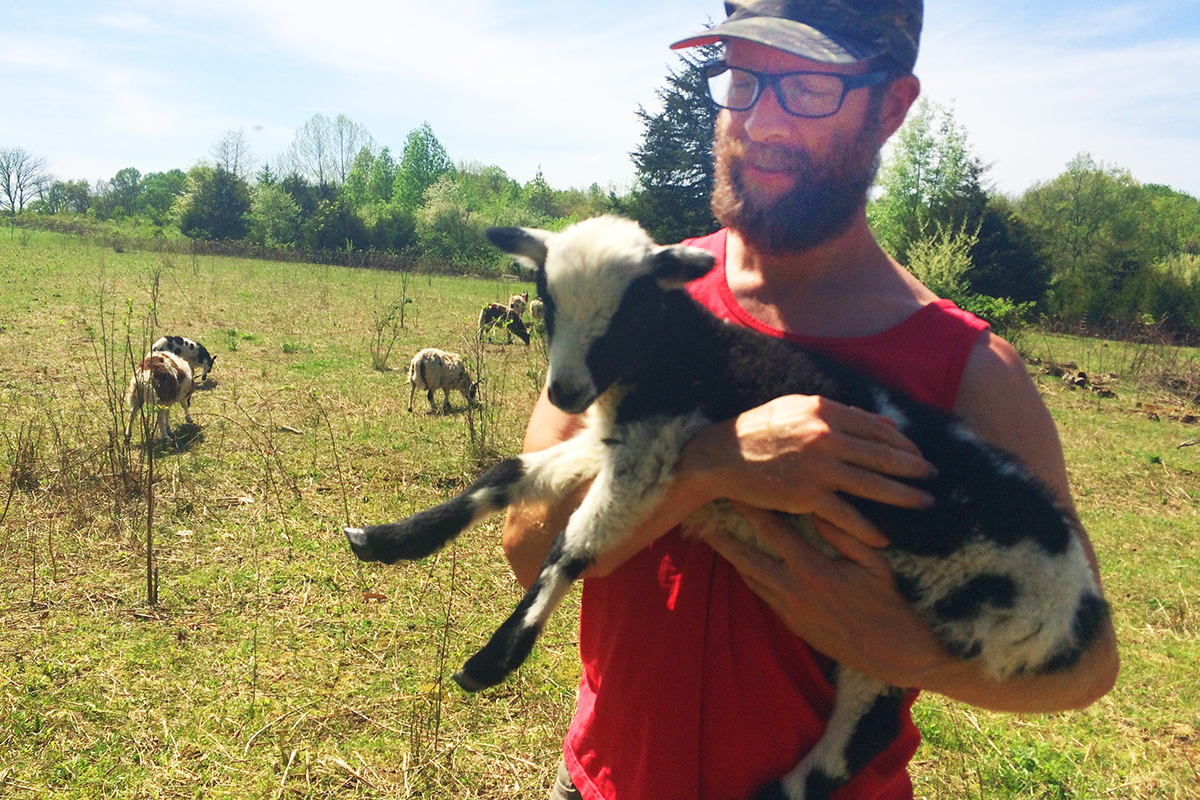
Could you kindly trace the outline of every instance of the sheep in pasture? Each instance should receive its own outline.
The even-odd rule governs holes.
[[[536,322],[542,322],[544,317],[544,304],[541,299],[536,297],[529,303],[529,310],[531,318]]]
[[[203,369],[203,374],[198,377],[201,382],[205,381],[215,364],[215,356],[211,355],[202,344],[185,337],[172,335],[160,338],[152,345],[151,352],[170,352],[183,358],[191,367],[194,376],[198,370]]]
[[[137,415],[144,405],[150,404],[158,408],[157,422],[161,438],[165,439],[170,435],[169,420],[169,407],[176,402],[183,408],[187,422],[192,423],[189,406],[194,387],[191,367],[187,361],[172,352],[165,351],[151,353],[136,366],[130,380],[125,397],[126,404],[130,407],[130,415],[125,436],[126,444],[130,440]]]
[[[527,291],[521,294],[515,294],[511,296],[508,306],[518,317],[523,316],[529,301],[528,293]]]
[[[468,692],[496,685],[525,660],[545,622],[575,579],[651,510],[672,478],[673,467],[689,437],[702,427],[788,394],[819,395],[889,417],[937,468],[932,478],[910,481],[936,498],[933,507],[916,510],[845,497],[891,541],[880,552],[894,570],[896,586],[948,650],[978,663],[997,680],[1028,672],[1051,672],[1072,666],[1102,629],[1108,612],[1073,519],[1018,462],[972,435],[952,414],[909,398],[823,356],[808,353],[785,341],[721,321],[695,302],[682,286],[710,271],[714,259],[707,251],[681,246],[657,247],[634,222],[597,217],[556,233],[514,228],[488,230],[493,245],[534,262],[549,333],[548,398],[568,414],[587,411],[585,429],[571,440],[498,463],[453,500],[394,523],[344,531],[357,558],[388,563],[427,556],[479,519],[519,500],[556,502],[590,479],[590,488],[554,544],[534,584],[511,615],[453,678]],[[821,741],[787,774],[759,797],[825,798],[890,744],[900,727],[902,691],[840,665],[834,672],[837,699]],[[753,529],[723,502],[705,507],[684,524],[694,534],[714,525],[753,537]]]
[[[478,382],[472,382],[460,355],[434,348],[425,348],[418,352],[410,362],[408,380],[411,385],[408,411],[413,412],[413,401],[416,391],[420,389],[426,392],[431,411],[435,410],[434,397],[435,390],[442,390],[444,397],[443,411],[450,412],[449,391],[458,390],[466,399],[469,405],[475,402]]]
[[[507,343],[511,343],[513,333],[522,340],[525,345],[530,345],[530,335],[521,317],[509,307],[498,303],[489,303],[481,310],[478,322],[478,329],[480,338],[486,333],[491,342],[491,332],[497,327],[503,327],[507,333]]]

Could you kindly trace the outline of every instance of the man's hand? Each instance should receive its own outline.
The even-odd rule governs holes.
[[[930,676],[953,662],[927,626],[894,588],[891,569],[875,550],[818,518],[818,531],[847,557],[833,560],[818,552],[771,512],[739,504],[735,507],[753,524],[761,540],[783,559],[778,561],[720,531],[705,538],[707,542],[736,568],[749,587],[777,613],[790,629],[822,653],[861,672],[901,687],[926,687]]]
[[[932,497],[892,477],[923,479],[932,475],[933,467],[888,418],[819,397],[793,395],[782,397],[701,431],[686,447],[680,467],[680,477],[701,482],[713,498],[720,497],[751,506],[798,514],[811,512],[827,520],[855,539],[877,548],[887,541],[839,492],[908,508],[928,507]]]

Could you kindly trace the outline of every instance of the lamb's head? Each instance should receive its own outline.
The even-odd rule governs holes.
[[[538,293],[544,304],[544,322],[549,344],[548,396],[552,403],[571,414],[581,412],[610,386],[652,362],[655,341],[662,331],[662,295],[710,272],[715,258],[705,250],[681,246],[658,247],[634,221],[613,217],[598,217],[580,222],[558,233],[526,228],[493,228],[486,231],[489,242],[510,254],[524,259],[535,268]]]

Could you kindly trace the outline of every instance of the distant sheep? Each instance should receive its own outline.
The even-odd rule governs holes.
[[[420,389],[426,392],[431,411],[435,410],[434,397],[435,390],[442,390],[444,397],[444,412],[450,412],[449,394],[450,390],[457,390],[465,397],[469,406],[475,403],[478,382],[472,382],[460,355],[433,348],[425,348],[418,352],[410,362],[408,380],[411,385],[408,411],[413,412],[413,401],[416,391]]]
[[[191,366],[193,377],[198,370],[203,369],[203,374],[198,377],[201,382],[207,379],[208,375],[215,363],[215,359],[203,345],[185,337],[172,335],[163,337],[156,341],[152,346],[152,352],[170,352],[184,359]]]
[[[509,304],[509,308],[519,317],[523,316],[529,301],[528,292],[517,295],[513,295],[510,299]]]
[[[520,316],[509,307],[498,303],[489,303],[481,310],[478,322],[478,329],[480,338],[486,332],[491,342],[491,331],[497,327],[503,327],[508,333],[506,343],[511,343],[513,333],[527,345],[530,343],[530,335]]]
[[[542,322],[544,318],[544,302],[539,298],[534,298],[529,304],[529,310],[531,318],[536,322]]]
[[[169,351],[151,353],[136,366],[130,380],[125,399],[131,410],[125,436],[126,444],[130,440],[135,420],[143,405],[150,404],[158,407],[157,421],[161,438],[165,439],[170,436],[169,419],[169,406],[177,402],[183,409],[187,422],[192,423],[189,406],[194,387],[191,365],[181,357]]]

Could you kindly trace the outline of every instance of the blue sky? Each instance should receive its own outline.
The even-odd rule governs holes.
[[[243,128],[256,161],[275,161],[312,114],[347,115],[396,152],[410,131],[427,120],[453,160],[497,165],[523,183],[540,168],[552,187],[627,186],[633,174],[628,153],[641,141],[636,108],[655,109],[655,92],[678,59],[666,46],[724,14],[718,0],[607,0],[590,4],[555,0],[456,0],[444,3],[381,0],[0,0],[0,147],[20,146],[45,158],[57,178],[106,180],[128,165],[145,172],[188,167],[207,156],[225,132]],[[1013,194],[1058,175],[1079,152],[1130,171],[1140,181],[1167,184],[1200,198],[1200,0],[1052,0],[997,2],[927,0],[921,53],[916,69],[928,98],[953,110],[998,189]]]

